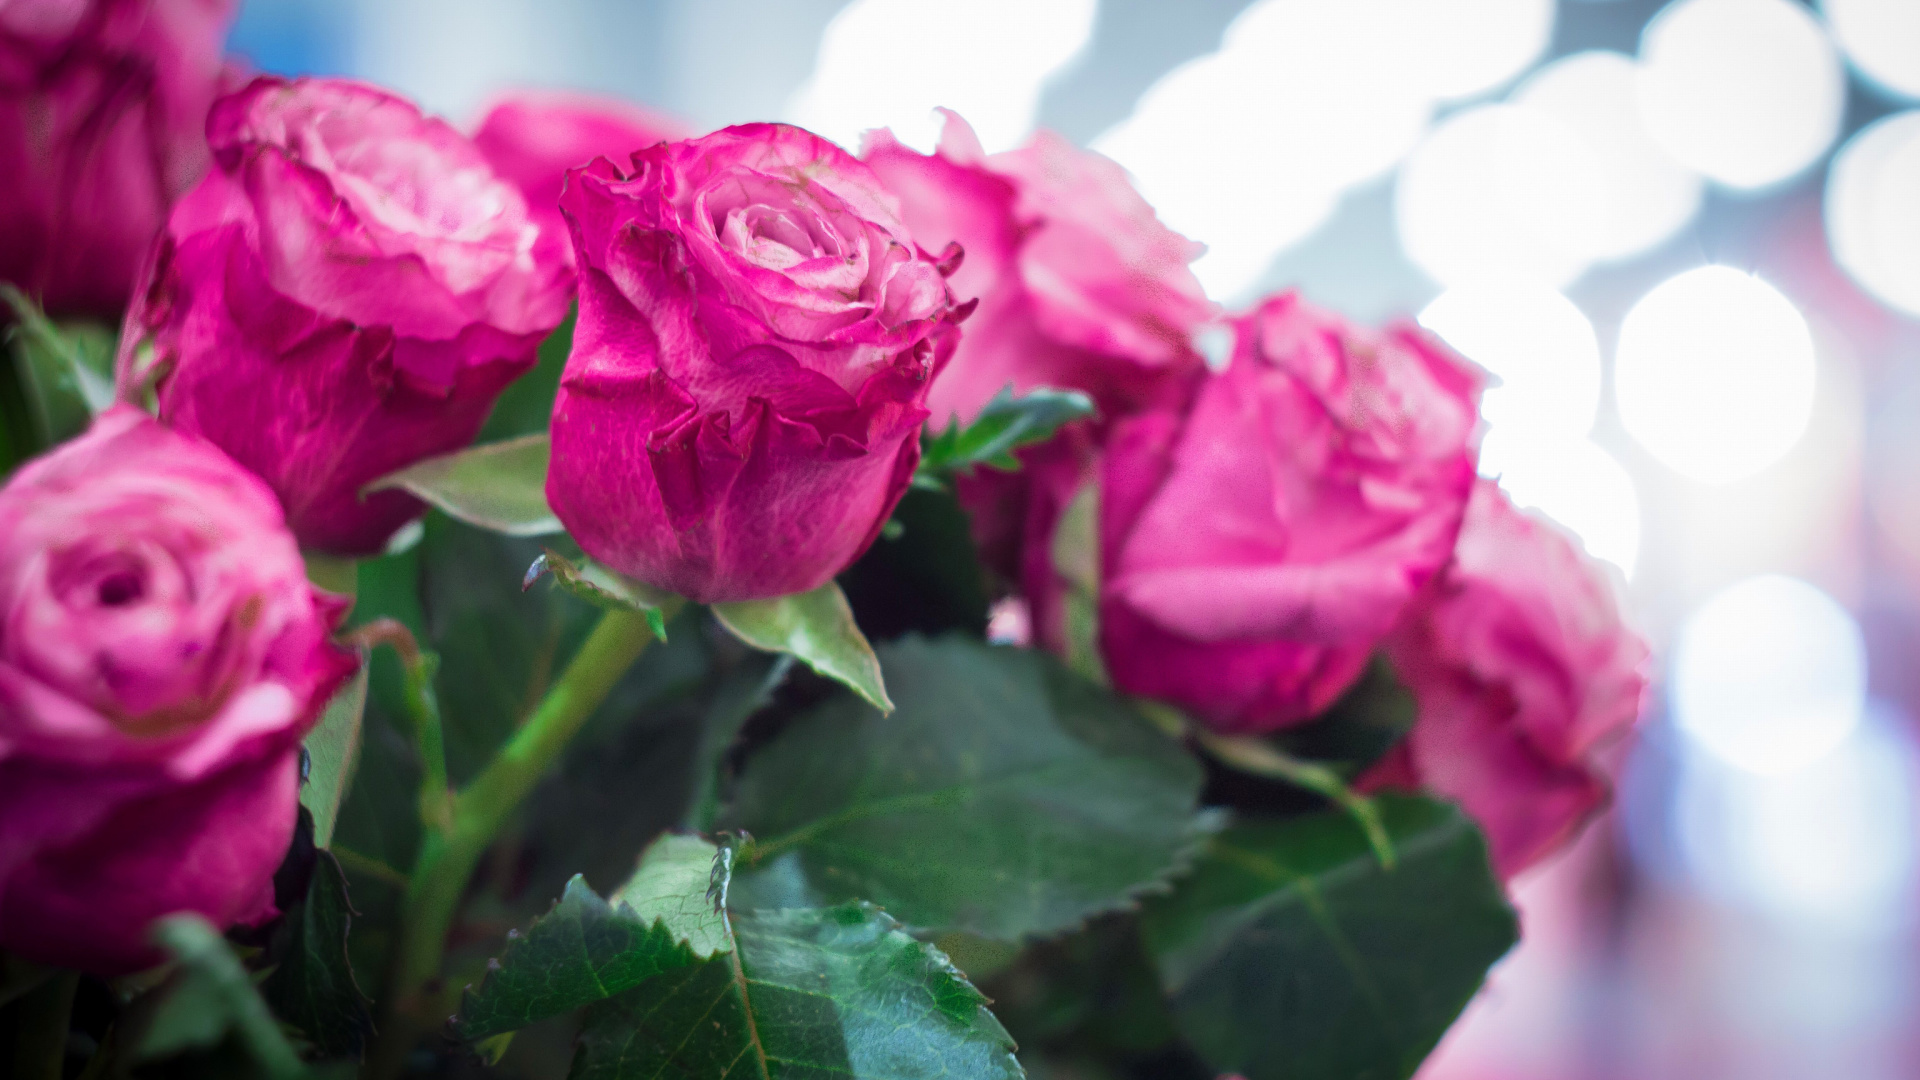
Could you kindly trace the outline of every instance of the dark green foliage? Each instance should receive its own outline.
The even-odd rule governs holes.
[[[58,325],[47,318],[34,303],[10,284],[0,284],[0,339],[4,342],[5,364],[0,366],[0,383],[8,384],[0,392],[0,460],[0,465],[11,465],[84,432],[95,412],[112,402],[114,334],[103,326],[81,323]]]
[[[572,1076],[601,1078],[653,1076],[722,1077],[1018,1077],[1011,1041],[986,1008],[986,1001],[936,949],[912,939],[870,904],[849,904],[827,909],[745,913],[726,907],[733,851],[687,835],[669,835],[650,848],[633,877],[608,904],[576,879],[553,910],[510,944],[479,987],[470,989],[455,1029],[470,1040],[512,1030],[587,1004]]]
[[[575,876],[554,908],[513,941],[478,990],[468,991],[457,1029],[464,1038],[475,1039],[510,1031],[628,990],[659,974],[700,962],[690,947],[664,920],[644,920],[625,904],[611,905],[593,892],[581,878]]]
[[[549,589],[520,590],[523,573],[543,549],[538,542],[499,536],[452,521],[437,513],[429,515],[421,548],[420,596],[425,611],[430,647],[442,657],[436,685],[445,722],[449,775],[459,784],[473,776],[535,705],[591,628],[598,614],[593,607]]]
[[[571,1076],[576,1080],[626,1080],[643,1077],[798,1079],[837,1077],[909,1080],[916,1078],[1014,1078],[1022,1075],[1012,1053],[1012,1040],[988,1011],[986,1000],[938,951],[902,933],[888,916],[864,903],[837,907],[738,914],[731,919],[735,950],[644,984],[588,1010]]]
[[[1362,677],[1329,710],[1308,724],[1286,730],[1272,737],[1276,746],[1295,758],[1327,764],[1351,781],[1386,754],[1412,728],[1417,708],[1411,692],[1402,685],[1383,656],[1375,656]]]
[[[1137,914],[1124,913],[1099,917],[1070,935],[1026,949],[1013,965],[981,981],[982,988],[994,1002],[994,1011],[1019,1043],[1021,1060],[1031,1075],[1103,1076],[1160,1080],[1214,1080],[1217,1071],[1207,1068],[1182,1042],[1139,931]]]
[[[961,930],[1004,939],[1057,932],[1097,913],[1123,907],[1178,872],[1204,835],[1204,821],[1194,813],[1202,772],[1187,751],[1117,699],[1037,652],[993,647],[955,635],[931,641],[910,636],[879,650],[889,684],[899,687],[898,710],[886,717],[848,697],[837,698],[802,719],[748,762],[728,821],[756,837],[744,856],[766,873],[738,883],[760,902],[792,905],[865,899],[881,905],[910,926]]]
[[[271,1080],[299,1080],[316,1074],[305,1065],[280,1029],[238,957],[212,926],[197,915],[173,915],[157,923],[154,936],[178,964],[165,984],[141,1001],[142,1007],[131,1020],[124,1058],[129,1066],[184,1056],[191,1058],[207,1055],[226,1067],[212,1070],[204,1064],[191,1066],[195,1073],[255,1076]],[[248,1064],[231,1074],[237,1059]]]
[[[839,579],[862,629],[871,640],[886,640],[916,631],[930,635],[957,629],[978,637],[985,634],[988,617],[989,595],[967,516],[951,492],[912,488],[896,507],[892,521],[900,527],[897,535],[884,535]]]
[[[372,1027],[368,1002],[358,985],[348,957],[347,942],[354,912],[349,901],[345,875],[331,853],[317,851],[304,900],[291,910],[284,912],[280,962],[261,986],[262,994],[280,1019],[296,1028],[321,1058],[360,1058]]]
[[[1384,796],[1379,806],[1400,861],[1393,871],[1382,870],[1356,823],[1339,811],[1235,825],[1214,837],[1190,876],[1169,896],[1148,902],[1143,921],[1146,937],[1181,1031],[1214,1068],[1256,1080],[1397,1080],[1411,1075],[1480,985],[1488,968],[1517,940],[1517,921],[1488,865],[1484,839],[1471,822],[1450,805],[1407,796]]]
[[[994,396],[969,425],[963,427],[952,418],[943,432],[923,439],[923,454],[916,483],[936,483],[939,475],[983,465],[1004,470],[1020,468],[1013,450],[1048,440],[1063,424],[1094,415],[1093,402],[1080,391],[1037,388],[1015,397],[1011,384]]]

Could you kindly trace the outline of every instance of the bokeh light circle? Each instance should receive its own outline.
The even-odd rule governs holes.
[[[1920,316],[1920,111],[1910,111],[1879,120],[1856,133],[1835,157],[1827,184],[1825,214],[1828,237],[1836,262],[1866,289],[1891,306]]]
[[[1702,184],[1699,176],[1664,152],[1645,130],[1637,98],[1638,67],[1632,58],[1619,53],[1595,50],[1561,58],[1533,73],[1512,95],[1512,103],[1543,112],[1565,125],[1587,148],[1598,171],[1600,205],[1571,218],[1560,239],[1576,252],[1605,261],[1643,252],[1666,240],[1692,219],[1700,204]]]
[[[1865,703],[1866,657],[1861,630],[1849,613],[1824,592],[1803,581],[1779,574],[1749,578],[1721,591],[1696,610],[1682,629],[1672,660],[1672,701],[1678,726],[1716,758],[1757,775],[1783,776],[1812,764],[1841,743],[1858,726]]]
[[[1836,39],[1854,65],[1869,79],[1893,93],[1912,98],[1920,97],[1920,4],[1912,0],[1822,0],[1821,7]]]
[[[1499,379],[1484,395],[1482,413],[1493,429],[1507,435],[1547,439],[1580,439],[1591,430],[1600,400],[1602,381],[1600,350],[1593,326],[1577,306],[1553,288],[1523,279],[1485,279],[1449,288],[1427,306],[1417,318],[1422,325]]]
[[[1080,53],[1091,39],[1098,0],[970,0],[965,5],[928,3],[923,0],[854,0],[836,14],[823,33],[814,72],[788,102],[789,118],[853,150],[867,128],[888,127],[906,144],[927,152],[937,143],[942,123],[936,108],[951,108],[966,117],[988,152],[1014,148],[1031,133],[1046,80]]]
[[[1567,238],[1591,232],[1581,218],[1602,202],[1600,173],[1591,151],[1565,126],[1544,113],[1508,105],[1490,105],[1458,112],[1436,128],[1403,165],[1395,192],[1395,220],[1402,248],[1414,264],[1441,284],[1451,285],[1489,277],[1522,277],[1558,288],[1578,277],[1592,260],[1571,250]]]
[[[1480,456],[1480,474],[1496,479],[1515,505],[1540,512],[1576,535],[1591,556],[1614,564],[1626,576],[1631,577],[1636,567],[1641,537],[1641,510],[1637,489],[1628,471],[1603,449],[1589,440],[1541,441],[1505,435],[1498,428],[1487,435]]]
[[[1844,100],[1844,76],[1832,44],[1814,15],[1792,0],[1675,0],[1650,21],[1642,36],[1638,98],[1648,132],[1671,157],[1712,179],[1734,188],[1757,188],[1785,180],[1819,159],[1838,134]]]
[[[1815,351],[1808,325],[1792,303],[1760,279],[1724,266],[1706,266],[1678,275],[1655,287],[1630,310],[1622,323],[1614,367],[1615,394],[1622,422],[1634,439],[1665,465],[1697,481],[1726,482],[1749,476],[1782,458],[1800,439],[1811,415],[1816,379]]]
[[[1475,96],[1503,85],[1529,69],[1549,47],[1555,20],[1555,0],[1399,0],[1406,36],[1429,92],[1440,99],[1457,99]]]

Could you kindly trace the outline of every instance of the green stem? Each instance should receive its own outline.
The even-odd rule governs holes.
[[[393,618],[379,618],[353,631],[348,639],[367,647],[384,644],[393,650],[403,667],[403,699],[414,737],[416,754],[422,770],[418,802],[421,820],[430,831],[444,833],[451,827],[453,797],[447,773],[442,717],[434,685],[439,663],[438,655],[421,649],[409,628]]]
[[[417,652],[405,665],[405,697],[415,736],[416,752],[421,764],[419,807],[422,822],[432,831],[444,833],[451,828],[454,801],[447,770],[442,719],[433,680],[438,668],[438,656],[431,653]]]
[[[479,859],[506,821],[654,636],[644,614],[626,609],[608,610],[536,709],[479,775],[453,798],[448,828],[425,835],[405,898],[384,1034],[368,1073],[375,1078],[396,1075],[419,1032],[430,985],[439,975],[448,931]]]
[[[1396,865],[1396,857],[1390,838],[1372,801],[1354,792],[1334,770],[1323,765],[1295,758],[1260,740],[1217,735],[1195,725],[1190,732],[1199,744],[1221,762],[1242,771],[1281,780],[1322,795],[1348,812],[1360,826],[1381,865],[1390,870]]]
[[[63,1074],[71,1010],[79,979],[78,972],[63,972],[44,982],[22,998],[14,1010],[16,1020],[12,1075],[24,1080],[60,1080]]]

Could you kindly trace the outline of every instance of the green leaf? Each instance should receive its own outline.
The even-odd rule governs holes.
[[[1009,1036],[986,1008],[987,1001],[939,951],[904,934],[893,920],[869,904],[849,904],[831,908],[733,914],[728,922],[735,948],[702,964],[673,971],[588,1009],[572,1071],[572,1080],[626,1080],[667,1075],[724,1079],[814,1080],[828,1076],[878,1080],[1022,1077]]]
[[[551,447],[545,432],[477,446],[427,459],[368,484],[366,493],[393,488],[403,489],[460,521],[509,536],[528,537],[561,532],[564,528],[546,504],[545,483]]]
[[[971,423],[962,428],[957,418],[950,419],[946,431],[924,440],[922,458],[915,481],[925,483],[940,473],[963,470],[982,465],[1009,471],[1020,468],[1013,450],[1049,439],[1063,424],[1095,414],[1093,401],[1080,391],[1037,388],[1016,397],[1010,384],[993,397]]]
[[[801,719],[751,759],[740,779],[731,823],[758,838],[743,854],[753,866],[772,869],[771,877],[743,879],[736,887],[764,897],[782,888],[802,903],[862,898],[879,904],[911,926],[1007,939],[1058,932],[1100,912],[1129,906],[1142,893],[1162,889],[1201,843],[1208,819],[1195,816],[1203,772],[1192,755],[1125,704],[1038,652],[990,646],[954,634],[938,640],[907,637],[880,650],[888,681],[900,694],[898,711],[885,718],[849,698],[837,698]]]
[[[470,989],[455,1029],[466,1039],[483,1039],[590,1002],[571,1075],[584,1078],[687,1077],[1020,1077],[1009,1038],[985,1007],[986,1001],[936,949],[915,940],[871,905],[746,914],[725,907],[733,850],[691,836],[668,835],[650,848],[633,877],[608,904],[576,880],[552,912],[511,943],[479,989]]]
[[[602,608],[620,608],[644,614],[657,639],[666,641],[665,620],[667,613],[678,605],[680,598],[676,595],[618,573],[588,558],[572,560],[548,548],[530,566],[523,578],[522,587],[527,589],[543,574],[551,573],[556,584],[569,593]]]
[[[711,831],[715,826],[720,807],[721,772],[727,755],[749,719],[769,702],[791,669],[792,659],[789,655],[765,656],[755,654],[735,666],[719,683],[699,722],[700,740],[694,762],[693,790],[688,799],[683,824],[698,831]]]
[[[634,877],[607,903],[576,875],[555,907],[510,944],[478,988],[469,988],[456,1027],[463,1039],[475,1040],[516,1029],[626,991],[657,975],[693,965],[733,947],[721,912],[708,898],[720,852],[712,844],[694,837],[665,835],[643,857]]]
[[[837,583],[830,582],[812,591],[767,600],[718,603],[710,606],[720,622],[745,644],[765,651],[791,654],[821,675],[841,682],[883,713],[893,710],[874,651],[855,621],[849,603]]]
[[[955,628],[983,638],[988,624],[990,595],[968,515],[951,492],[910,489],[896,507],[891,522],[902,527],[899,537],[883,537],[838,578],[861,629],[873,640],[891,639],[913,631],[936,634]]]
[[[353,914],[344,873],[330,852],[317,851],[306,897],[297,910],[287,913],[286,924],[291,931],[285,958],[260,987],[262,994],[278,1016],[299,1029],[325,1058],[360,1058],[372,1029],[369,1003],[356,982],[346,948]]]
[[[313,815],[315,844],[323,848],[330,844],[340,809],[351,786],[359,755],[363,716],[367,698],[369,671],[364,653],[360,669],[329,702],[319,721],[304,741],[310,768],[299,799]]]
[[[1310,722],[1270,736],[1276,747],[1295,758],[1325,763],[1347,780],[1355,779],[1383,757],[1412,727],[1417,709],[1412,693],[1399,681],[1384,657],[1376,655],[1360,680],[1327,711]]]
[[[0,300],[12,309],[14,324],[6,333],[38,450],[49,447],[83,432],[95,413],[103,410],[115,400],[112,373],[113,335],[104,328],[87,324],[57,325],[47,318],[35,303],[11,284],[0,283]]]
[[[1476,991],[1488,970],[1517,940],[1517,921],[1489,867],[1484,840],[1468,818],[1449,805],[1410,796],[1383,796],[1378,804],[1400,860],[1395,870],[1382,870],[1356,823],[1338,812],[1236,825],[1215,836],[1192,873],[1170,896],[1148,903],[1142,922],[1181,1031],[1213,1067],[1255,1080],[1344,1080],[1355,1077],[1404,1078],[1412,1074]]]
[[[184,1052],[211,1050],[234,1034],[262,1075],[273,1080],[293,1080],[308,1074],[305,1066],[280,1029],[242,964],[216,929],[199,915],[179,914],[162,919],[155,927],[154,939],[176,959],[178,967],[128,1050],[133,1064],[172,1057]]]
[[[571,349],[578,309],[569,312],[566,318],[540,345],[536,367],[513,382],[500,396],[480,433],[479,441],[485,443],[546,431],[549,426],[559,382]]]
[[[1098,642],[1099,548],[1099,519],[1098,484],[1088,482],[1074,495],[1063,512],[1049,547],[1050,563],[1065,585],[1062,595],[1066,634],[1066,662],[1070,668],[1102,686],[1110,684]]]
[[[1133,913],[1122,913],[1097,918],[1075,933],[1025,948],[1010,967],[981,981],[981,988],[994,1000],[994,1011],[1020,1044],[1022,1061],[1034,1073],[1034,1061],[1068,1061],[1103,1069],[1093,1075],[1170,1077],[1192,1074],[1198,1080],[1214,1080],[1220,1074],[1207,1068],[1178,1070],[1170,1057],[1181,1054],[1179,1035]],[[977,978],[979,974],[957,955],[959,965]],[[1142,1068],[1144,1057],[1156,1057],[1152,1068]]]
[[[467,528],[438,513],[428,515],[420,547],[420,593],[427,633],[421,642],[442,658],[435,682],[446,723],[444,731],[450,777],[458,784],[476,773],[529,714],[597,619],[598,612],[553,589],[522,590],[523,571],[543,550],[538,542]]]

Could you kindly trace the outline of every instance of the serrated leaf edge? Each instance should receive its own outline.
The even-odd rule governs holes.
[[[534,929],[550,918],[568,901],[576,898],[605,910],[613,918],[622,919],[645,931],[663,930],[692,957],[694,963],[705,963],[734,949],[716,949],[702,954],[685,935],[674,932],[663,917],[645,920],[624,900],[609,901],[588,885],[583,874],[575,874],[568,881],[560,897],[553,902],[545,914],[535,917],[524,932],[515,929],[509,933],[506,947],[500,955],[489,959],[485,974],[478,983],[469,983],[462,990],[461,1011],[448,1019],[449,1030],[460,1039],[471,1042],[487,1039],[506,1032],[487,1032],[476,1036],[469,1033],[463,1021],[473,998],[481,994],[495,973],[504,969],[510,957],[531,939]],[[728,940],[735,940],[729,925]]]

